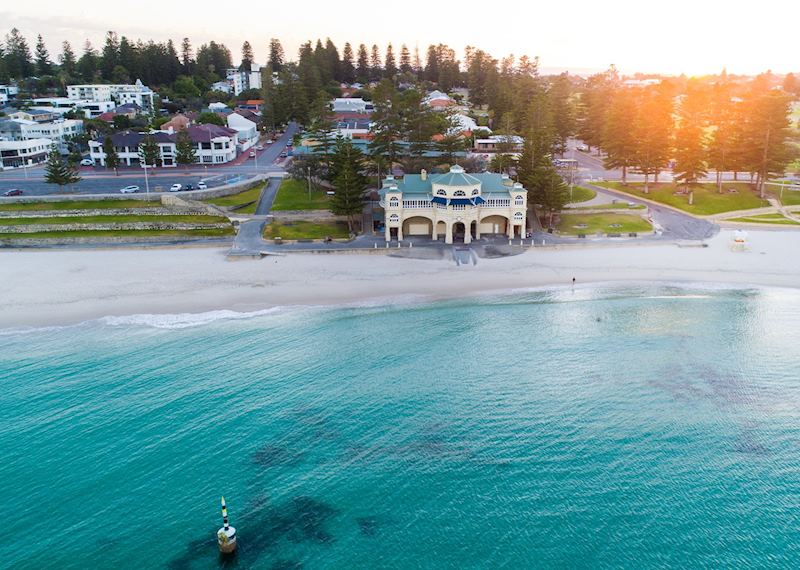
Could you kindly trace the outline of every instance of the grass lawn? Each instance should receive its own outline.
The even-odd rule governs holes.
[[[28,233],[23,234],[13,233],[0,233],[0,240],[14,239],[65,238],[77,238],[94,237],[98,238],[115,237],[224,237],[233,235],[233,227],[229,228],[214,228],[187,230],[86,230]]]
[[[252,188],[239,193],[227,196],[205,200],[208,203],[218,206],[234,210],[238,213],[254,214],[258,205],[258,201],[265,186],[266,182],[258,184]]]
[[[782,214],[776,213],[770,214],[763,214],[744,217],[732,218],[724,221],[751,223],[762,223],[784,225],[800,225],[799,223],[785,217]]]
[[[647,221],[636,215],[616,214],[561,214],[557,229],[558,233],[568,235],[605,233],[650,232],[653,228]],[[577,225],[585,225],[586,227],[578,228]],[[612,225],[619,225],[619,227],[612,227]]]
[[[723,186],[724,194],[719,194],[715,183],[705,183],[695,187],[693,205],[688,205],[688,195],[674,195],[680,189],[672,184],[661,183],[657,185],[651,184],[649,194],[643,194],[643,183],[630,183],[625,187],[619,182],[603,182],[598,185],[672,206],[687,212],[698,215],[708,215],[739,210],[743,210],[769,206],[767,200],[761,200],[756,192],[750,188],[749,183],[737,182],[725,182]],[[736,189],[736,193],[728,193],[727,189]]]
[[[327,237],[336,238],[348,238],[349,234],[347,224],[343,222],[322,222],[296,221],[298,222],[272,223],[267,225],[264,230],[264,237],[268,239],[279,237],[286,240],[305,239],[323,239]]]
[[[167,215],[163,216],[145,215],[110,215],[108,216],[82,216],[50,217],[0,218],[0,225],[63,224],[91,224],[114,223],[149,222],[190,223],[206,224],[215,223],[227,223],[228,219],[224,217],[200,215]]]
[[[285,179],[281,184],[273,204],[272,210],[325,210],[329,209],[330,201],[330,197],[326,195],[324,191],[316,190],[312,189],[310,201],[306,182],[293,179]]]
[[[782,198],[781,196],[780,189],[773,186],[770,192],[785,206],[789,206],[800,205],[800,191],[792,191],[784,189]]]
[[[571,203],[578,203],[587,201],[592,199],[598,194],[594,190],[587,188],[579,186],[574,186],[572,192],[572,200],[568,201]]]
[[[137,208],[156,208],[161,207],[161,201],[123,200],[101,200],[90,201],[85,201],[46,202],[24,203],[0,203],[0,210],[5,211],[47,211],[68,210],[91,209],[114,209]]]

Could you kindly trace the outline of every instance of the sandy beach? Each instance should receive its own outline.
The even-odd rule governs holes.
[[[5,288],[0,299],[0,328],[72,324],[108,316],[197,313],[221,310],[248,312],[279,306],[343,304],[347,303],[391,301],[414,297],[436,299],[523,288],[570,285],[574,276],[579,285],[596,282],[673,281],[800,287],[800,232],[749,231],[748,251],[731,251],[733,231],[724,230],[703,247],[670,244],[608,245],[533,249],[517,256],[479,260],[476,266],[457,266],[450,260],[405,259],[383,255],[328,255],[298,254],[260,259],[229,260],[221,248],[57,250],[9,250],[0,252],[0,275]]]

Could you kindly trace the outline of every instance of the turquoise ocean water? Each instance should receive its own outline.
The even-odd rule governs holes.
[[[800,556],[800,293],[780,290],[642,285],[537,291],[459,301],[377,307],[275,310],[249,316],[222,313],[193,317],[139,317],[103,320],[76,326],[0,333],[0,440],[2,447],[0,508],[5,516],[5,539],[0,542],[0,567],[15,568],[434,568],[690,568],[797,567]],[[232,523],[238,528],[240,551],[235,560],[220,561],[215,544],[220,494],[226,495]]]

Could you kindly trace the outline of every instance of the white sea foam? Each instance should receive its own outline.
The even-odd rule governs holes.
[[[143,326],[162,329],[182,329],[206,325],[217,321],[228,320],[244,320],[278,313],[286,309],[286,307],[273,307],[271,308],[249,312],[241,312],[229,310],[217,310],[199,313],[157,314],[138,314],[123,316],[108,316],[98,319],[99,323],[110,326]]]

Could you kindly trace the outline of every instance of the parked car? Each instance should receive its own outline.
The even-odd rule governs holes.
[[[94,160],[89,158],[85,158],[80,161],[80,165],[83,166],[94,166]]]
[[[13,196],[19,196],[23,194],[23,191],[19,189],[11,189],[6,191],[5,191],[3,195],[8,197]]]
[[[187,184],[186,186],[181,189],[184,191],[191,191],[195,189],[193,185],[191,184]]]
[[[265,143],[269,144],[273,144],[275,139],[269,138],[265,140]]]
[[[181,190],[182,189],[182,185],[179,183],[175,183],[174,185],[173,183],[169,189],[170,192],[176,192]]]
[[[197,187],[198,190],[203,190],[207,189],[207,185],[204,181],[200,180],[202,181],[198,182]]]
[[[263,145],[258,145],[254,148],[258,151],[262,151],[264,149]]]
[[[131,193],[135,193],[139,191],[139,186],[134,185],[130,185],[120,189],[120,193],[127,194]]]
[[[280,153],[280,157],[282,158],[286,158],[288,156],[288,152],[285,150],[284,150]]]
[[[585,144],[581,144],[576,146],[576,150],[577,150],[581,152],[589,152],[589,146]]]
[[[250,151],[249,156],[251,158],[252,158],[256,157],[256,152],[254,151]]]

